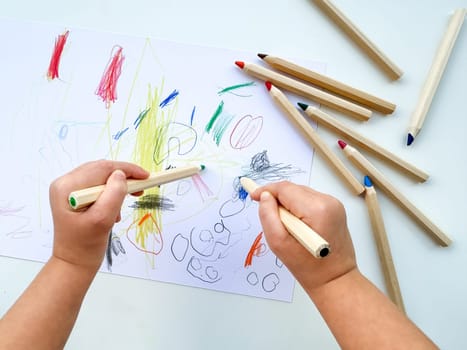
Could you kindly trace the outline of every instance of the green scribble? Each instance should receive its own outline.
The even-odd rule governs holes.
[[[222,113],[223,109],[224,103],[225,102],[221,101],[218,106],[216,110],[211,118],[205,127],[205,131],[208,133],[210,132],[214,124],[221,113]]]
[[[215,125],[213,129],[213,139],[216,143],[217,146],[219,146],[221,140],[227,128],[234,117],[233,115],[225,114],[223,114],[218,120]]]
[[[255,84],[256,83],[252,81],[246,83],[238,84],[227,87],[223,89],[218,92],[218,95],[221,95],[227,92],[228,92],[245,87],[254,86]]]

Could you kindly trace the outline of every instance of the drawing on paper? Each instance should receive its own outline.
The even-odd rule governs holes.
[[[230,69],[238,53],[226,50],[193,46],[161,41],[46,26],[0,21],[0,38],[8,51],[27,58],[27,49],[18,44],[33,32],[37,37],[27,39],[37,44],[36,54],[48,63],[47,80],[60,79],[64,84],[38,84],[42,68],[37,65],[20,67],[6,57],[0,57],[6,81],[16,81],[18,76],[31,95],[10,95],[5,111],[17,114],[5,126],[0,146],[15,150],[15,154],[1,154],[3,164],[14,163],[18,157],[29,160],[17,167],[18,174],[3,174],[3,183],[12,183],[12,188],[23,188],[21,193],[6,188],[0,196],[0,254],[45,262],[51,252],[53,232],[48,205],[47,191],[49,182],[84,162],[101,158],[135,162],[151,172],[189,164],[206,164],[206,170],[189,178],[149,189],[140,197],[127,197],[122,208],[121,220],[109,233],[106,256],[101,270],[112,273],[279,300],[291,300],[294,279],[268,247],[257,214],[257,206],[240,185],[239,178],[246,175],[261,184],[288,179],[300,183],[308,183],[313,151],[295,135],[295,130],[270,101],[261,84],[246,80],[241,71]],[[66,62],[66,79],[61,79],[60,66]],[[18,40],[11,40],[6,33],[18,32]],[[11,87],[0,81],[1,90],[10,91]],[[50,39],[55,38],[55,46],[50,56]]]

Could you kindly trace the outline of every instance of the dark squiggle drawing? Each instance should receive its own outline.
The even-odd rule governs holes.
[[[259,279],[257,274],[256,272],[252,272],[248,274],[246,279],[249,284],[253,286],[255,286],[259,283]]]
[[[106,251],[106,255],[107,267],[110,272],[112,271],[113,259],[113,255],[117,256],[121,253],[126,255],[126,252],[118,236],[116,236],[111,230],[109,233],[109,237]]]
[[[275,265],[280,268],[283,268],[284,264],[283,263],[280,259],[276,257],[275,261]]]
[[[186,238],[181,234],[177,234],[174,238],[171,245],[171,251],[174,258],[179,262],[183,261],[185,258],[188,251],[189,245],[189,240]]]
[[[211,230],[203,229],[198,232],[194,226],[190,232],[190,242],[192,249],[200,255],[206,257],[212,257],[216,249],[216,245],[228,246],[230,241],[231,231],[227,228],[222,220],[215,224],[213,228],[214,234]]]
[[[249,165],[242,168],[243,174],[233,179],[233,186],[234,192],[231,199],[222,204],[219,210],[219,215],[224,218],[230,217],[240,213],[245,209],[247,205],[246,202],[248,194],[240,183],[240,178],[243,176],[249,177],[253,180],[265,180],[269,182],[287,179],[296,174],[303,173],[301,169],[286,164],[278,163],[271,163],[267,155],[267,151],[266,150],[256,154],[252,157]]]
[[[270,273],[265,276],[262,281],[262,287],[265,292],[270,293],[276,290],[277,286],[280,284],[280,280],[279,276],[275,273]]]
[[[192,256],[187,265],[187,272],[196,278],[204,282],[213,283],[217,282],[223,278],[219,274],[219,272],[213,265],[211,261],[203,260],[196,257]]]
[[[195,147],[197,143],[198,135],[194,128],[186,124],[178,122],[172,122],[162,128],[165,129],[160,131],[171,135],[168,138],[166,143],[167,151],[158,157],[159,152],[162,147],[160,139],[156,136],[155,144],[153,154],[153,160],[158,165],[168,158],[173,149],[176,149],[176,154],[182,156],[191,152]]]
[[[149,210],[158,209],[171,211],[175,210],[175,206],[172,200],[168,198],[158,194],[149,194],[143,196],[133,203],[130,207],[134,209],[141,210]]]
[[[240,177],[234,178],[234,189],[239,197],[243,189],[240,183],[241,176],[245,176],[250,178],[253,180],[264,180],[268,182],[274,182],[287,179],[296,174],[303,173],[301,169],[294,167],[290,164],[276,163],[271,163],[267,155],[267,151],[265,150],[256,154],[252,158],[249,166]]]

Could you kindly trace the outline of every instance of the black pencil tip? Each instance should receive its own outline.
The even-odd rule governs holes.
[[[407,139],[407,146],[409,146],[413,143],[414,139],[415,139],[413,135],[409,133]]]
[[[305,111],[308,107],[308,105],[304,103],[299,102],[297,103],[300,108]]]
[[[258,52],[257,56],[262,59],[263,59],[267,56],[269,56],[267,54],[259,53]]]

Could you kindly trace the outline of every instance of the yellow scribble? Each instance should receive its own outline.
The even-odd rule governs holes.
[[[153,88],[149,84],[146,106],[141,110],[147,110],[145,117],[141,121],[137,129],[137,134],[133,156],[134,162],[151,172],[155,172],[163,170],[167,167],[167,157],[168,147],[167,147],[169,127],[171,123],[174,119],[178,104],[177,99],[174,104],[167,108],[159,108],[164,84],[163,80],[159,88]],[[136,226],[136,234],[135,239],[142,249],[147,249],[146,245],[147,239],[150,235],[161,234],[162,230],[162,217],[160,207],[148,210],[134,210],[134,221],[143,223]],[[155,187],[145,191],[146,194],[162,195],[160,187]],[[150,216],[152,220],[144,220]],[[150,224],[153,219],[154,224]]]

